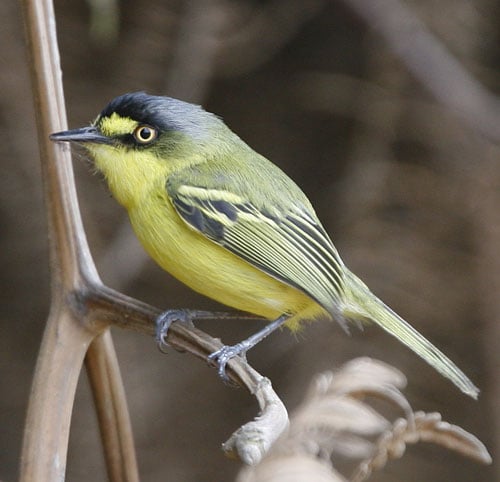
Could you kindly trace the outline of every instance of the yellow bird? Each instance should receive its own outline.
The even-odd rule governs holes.
[[[101,112],[91,126],[52,134],[54,141],[71,141],[81,143],[90,151],[97,169],[102,172],[116,200],[127,209],[135,233],[150,256],[164,269],[194,290],[229,306],[273,321],[253,336],[233,346],[226,346],[209,356],[218,363],[220,376],[225,377],[225,366],[232,357],[243,354],[281,325],[297,331],[302,322],[332,317],[345,328],[348,321],[372,321],[405,344],[468,395],[477,398],[478,389],[454,363],[372,293],[344,264],[306,196],[296,184],[276,166],[253,150],[225,125],[221,119],[198,106],[175,99],[136,92],[117,97]],[[178,319],[189,321],[208,314],[189,310],[173,310],[165,313],[158,320],[158,338],[163,341],[171,322]]]

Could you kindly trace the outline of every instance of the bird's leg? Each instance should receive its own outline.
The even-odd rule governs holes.
[[[211,319],[235,319],[242,320],[249,319],[253,320],[262,318],[252,314],[244,313],[215,312],[199,310],[181,309],[174,309],[165,311],[158,316],[156,320],[156,341],[161,352],[164,352],[168,344],[166,340],[167,334],[170,327],[173,322],[180,322],[188,326],[192,327],[194,326],[193,322],[196,320]]]
[[[208,360],[216,363],[218,368],[218,374],[225,382],[229,381],[225,369],[228,362],[234,357],[239,355],[244,357],[247,351],[260,342],[270,334],[283,325],[291,316],[287,314],[283,314],[278,318],[264,327],[264,328],[246,339],[234,345],[225,345],[220,349],[208,356]]]

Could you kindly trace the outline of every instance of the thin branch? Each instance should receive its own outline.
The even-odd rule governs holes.
[[[104,449],[109,480],[119,482],[132,482],[139,481],[139,476],[134,447],[133,437],[126,400],[118,364],[109,330],[107,330],[101,335],[94,339],[87,352],[85,360],[95,402]]]
[[[21,461],[21,481],[51,481],[64,479],[70,421],[77,382],[85,352],[93,337],[104,329],[102,325],[84,326],[65,302],[65,290],[72,290],[80,284],[80,263],[87,278],[98,279],[83,232],[72,177],[71,161],[68,150],[58,149],[48,142],[48,133],[65,127],[65,112],[62,92],[53,7],[49,1],[24,0],[23,5],[37,119],[45,197],[49,217],[51,277],[52,294],[51,311],[45,328],[32,386],[25,429]]]
[[[83,327],[70,311],[59,305],[51,311],[45,330],[31,390],[23,443],[20,472],[20,482],[47,482],[64,480],[70,422],[76,387],[84,356],[92,337],[92,332]]]
[[[288,418],[286,408],[272,389],[270,381],[259,374],[240,357],[230,360],[226,373],[233,382],[248,389],[256,398],[260,409],[259,416],[241,427],[223,444],[223,450],[231,457],[237,457],[249,465],[258,463],[287,426]],[[102,285],[92,287],[89,285],[85,291],[80,291],[73,296],[72,304],[83,312],[88,313],[89,319],[98,322],[103,320],[123,328],[154,335],[154,321],[160,313],[159,310]],[[166,340],[171,347],[183,352],[187,352],[206,362],[209,354],[221,348],[222,343],[200,330],[180,324],[174,324],[170,327]]]
[[[261,415],[256,419],[246,424],[236,431],[223,446],[223,449],[228,456],[233,458],[237,456],[244,462],[249,465],[255,465],[261,460],[288,426],[288,418],[287,411],[284,405],[275,395],[272,389],[270,380],[266,378],[262,378],[255,393],[262,411]]]

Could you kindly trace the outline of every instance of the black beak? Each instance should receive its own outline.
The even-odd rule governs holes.
[[[51,140],[59,142],[73,142],[90,143],[111,144],[111,139],[103,135],[94,126],[90,126],[81,128],[69,130],[51,134],[50,137]]]

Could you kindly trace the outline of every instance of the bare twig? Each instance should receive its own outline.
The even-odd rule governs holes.
[[[52,3],[48,1],[39,2],[26,0],[23,4],[35,96],[37,120],[45,195],[49,220],[52,299],[50,315],[47,322],[33,382],[25,430],[21,469],[21,480],[60,480],[64,479],[68,438],[72,407],[78,378],[86,351],[93,338],[105,330],[106,323],[86,323],[68,300],[67,294],[76,291],[87,282],[94,284],[100,283],[85,237],[77,203],[70,157],[67,149],[59,149],[48,141],[49,133],[66,127],[66,122]],[[112,406],[121,409],[126,406],[122,390],[114,391],[121,383],[117,364],[111,364],[101,378],[102,384],[109,386],[116,403]],[[125,437],[113,447],[122,465],[128,469],[135,466],[135,454],[131,437]],[[126,409],[119,414],[112,410],[112,417],[118,432],[123,434],[131,430]],[[97,344],[90,353],[89,360],[94,359],[99,354],[109,360],[115,357],[110,338],[107,345]],[[119,480],[137,480],[137,470],[128,473],[128,477]]]
[[[96,326],[92,331],[81,325],[64,301],[64,290],[78,282],[73,276],[76,271],[75,264],[82,258],[90,259],[87,268],[90,276],[96,276],[85,240],[75,239],[74,233],[81,232],[74,228],[80,221],[77,206],[71,203],[66,211],[57,207],[63,204],[63,194],[59,186],[67,184],[72,175],[69,156],[63,152],[57,155],[54,147],[45,142],[41,142],[42,169],[49,215],[49,228],[51,233],[50,254],[52,270],[52,296],[51,311],[45,330],[32,388],[26,424],[21,465],[21,480],[63,480],[64,474],[70,421],[75,389],[85,352],[94,335],[103,329]],[[54,18],[52,6],[49,2],[23,2],[31,60],[34,89],[36,96],[38,133],[42,140],[50,131],[64,125],[65,113],[61,90],[56,88],[60,81],[60,73],[57,62],[58,56],[54,29],[49,26],[50,19]],[[70,182],[67,194],[74,198]],[[56,161],[64,161],[56,166]]]
[[[266,378],[262,378],[259,384],[256,396],[262,409],[262,413],[257,419],[246,424],[236,431],[224,445],[223,443],[223,449],[229,457],[239,454],[239,458],[249,465],[253,465],[259,462],[262,458],[269,450],[271,446],[281,434],[288,427],[288,420],[286,408],[280,400],[276,398],[272,390],[270,381]]]
[[[87,352],[86,360],[85,360],[95,402],[107,464],[108,478],[112,481],[132,481],[139,480],[138,469],[134,450],[133,436],[129,420],[129,414],[117,359],[115,355],[110,332],[106,330],[103,334],[94,339]],[[115,420],[121,416],[124,420]]]

